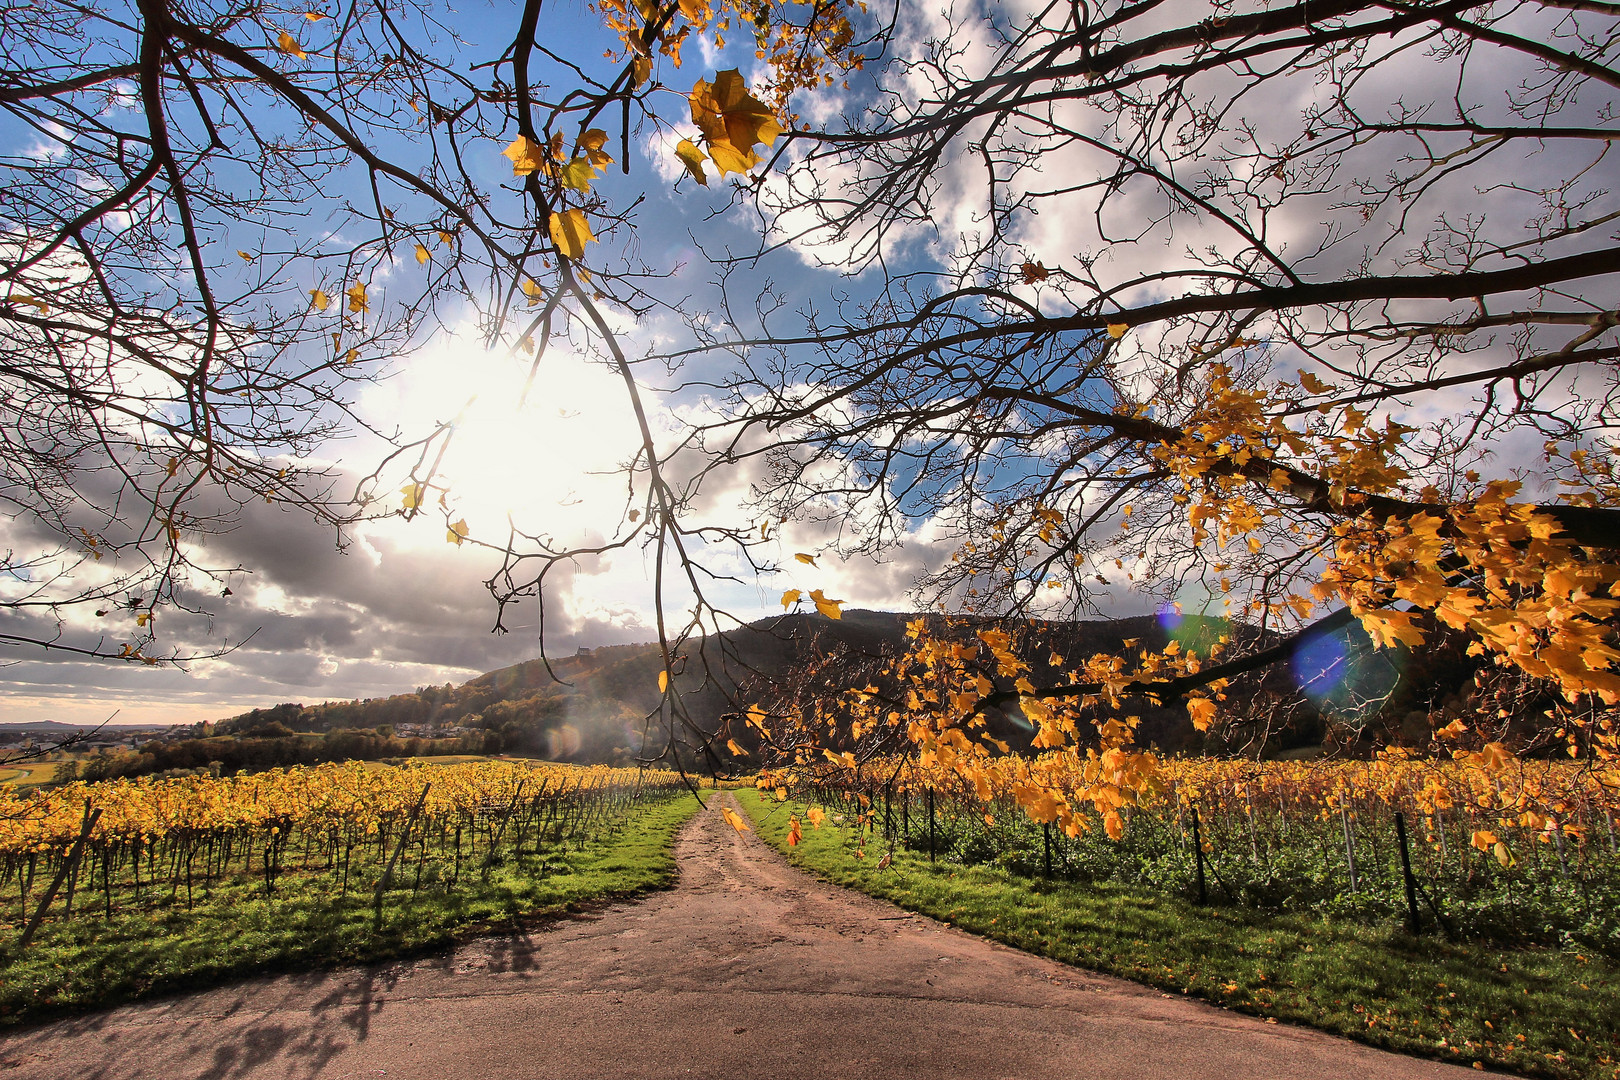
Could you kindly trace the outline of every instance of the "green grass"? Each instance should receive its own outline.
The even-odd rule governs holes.
[[[887,849],[880,840],[834,823],[831,813],[819,831],[804,821],[801,805],[763,802],[756,791],[736,792],[762,838],[787,854],[791,862],[832,881],[1030,952],[1284,1022],[1304,1024],[1391,1050],[1539,1076],[1613,1080],[1620,1072],[1620,973],[1600,957],[1546,949],[1501,949],[1410,936],[1395,927],[1359,925],[1349,920],[1268,914],[1231,906],[1203,907],[1139,887],[1051,882],[991,868],[929,861],[927,854],[896,848],[889,868],[877,869]],[[800,815],[803,841],[792,849],[786,844],[790,812]]]
[[[333,878],[325,873],[287,874],[273,898],[266,898],[256,878],[220,886],[188,912],[183,899],[148,912],[115,913],[111,921],[81,907],[98,901],[96,892],[86,893],[73,920],[47,923],[25,953],[0,955],[0,1025],[16,1025],[262,973],[301,970],[390,959],[435,950],[480,933],[507,932],[599,902],[669,886],[674,877],[673,836],[699,805],[685,793],[635,812],[621,828],[599,830],[580,845],[546,852],[544,873],[538,859],[508,859],[484,875],[472,869],[452,888],[430,883],[413,892],[411,873],[403,871],[385,901],[382,930],[373,929],[373,892],[365,888],[341,897]]]

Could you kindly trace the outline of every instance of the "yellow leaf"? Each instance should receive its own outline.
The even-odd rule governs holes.
[[[525,277],[521,284],[521,290],[527,298],[531,307],[536,305],[544,295],[544,289],[532,279]]]
[[[418,483],[408,483],[399,490],[404,497],[402,501],[402,508],[408,511],[416,509],[421,503],[426,493],[425,485]]]
[[[237,253],[244,261],[250,264],[254,261],[254,256],[246,251],[238,250]]]
[[[787,842],[789,846],[796,846],[802,841],[802,833],[799,820],[795,817],[790,817],[790,826],[787,838]]]
[[[689,96],[692,118],[702,133],[711,158],[722,176],[729,172],[745,172],[759,161],[752,148],[758,143],[769,147],[782,131],[771,108],[749,94],[745,82],[736,68],[717,73],[714,83],[699,79]]]
[[[553,212],[550,216],[550,235],[560,254],[570,259],[579,259],[583,256],[585,245],[595,239],[591,233],[583,211],[579,209],[571,209],[561,213]]]
[[[324,312],[330,306],[330,297],[322,290],[317,288],[308,291],[311,298],[311,306],[315,310]]]
[[[784,592],[781,599],[782,606],[786,609],[799,600],[803,595],[801,590],[797,589],[791,589]]]
[[[464,518],[448,527],[446,538],[447,542],[460,546],[467,537],[469,532],[468,526]]]
[[[1129,328],[1129,324],[1119,323],[1111,323],[1107,325],[1107,332],[1110,337],[1116,340],[1122,338]]]
[[[365,313],[369,311],[366,283],[357,281],[344,292],[349,302],[348,308],[351,313]]]
[[[659,689],[660,693],[667,693],[669,682],[669,671],[666,669],[659,672]]]
[[[419,264],[426,264],[430,259],[430,253],[426,246],[418,242],[415,246],[415,255],[416,259]]]
[[[845,601],[829,599],[824,596],[821,589],[811,590],[810,597],[819,612],[826,617],[836,620],[841,619],[841,604]]]
[[[137,614],[136,620],[137,625],[143,627],[147,625],[151,618],[151,614],[148,611]]]
[[[305,18],[311,22],[318,22],[331,17],[324,13],[312,11],[305,13]]]
[[[515,176],[524,176],[535,172],[541,165],[544,155],[544,148],[524,135],[521,135],[502,152],[513,162],[513,172]]]
[[[682,139],[677,145],[675,152],[678,159],[699,184],[707,187],[707,181],[702,164],[706,159],[706,155],[693,143],[687,139]]]
[[[1188,711],[1194,726],[1198,731],[1208,731],[1216,715],[1216,705],[1214,701],[1208,698],[1196,697],[1188,699],[1187,704]]]
[[[443,246],[452,247],[455,239],[455,234],[451,232],[443,230],[438,230],[437,235]]]
[[[286,31],[280,31],[277,41],[277,47],[280,52],[303,60],[307,55],[300,45],[296,38]]]
[[[639,55],[634,58],[632,65],[632,72],[633,84],[638,87],[646,83],[652,74],[652,60],[648,57]]]
[[[614,160],[604,150],[608,137],[607,131],[592,128],[583,133],[576,145],[576,153],[583,152],[586,159],[593,167],[600,169]]]
[[[721,807],[721,811],[723,816],[726,821],[733,829],[739,833],[750,831],[749,827],[742,819],[742,818],[726,807]]]
[[[743,756],[747,753],[742,746],[733,739],[728,739],[726,745],[729,751],[736,756]]]
[[[819,829],[825,818],[825,812],[818,807],[812,807],[806,812],[806,817],[811,823],[813,828]]]
[[[1104,825],[1105,831],[1110,838],[1117,841],[1122,837],[1124,830],[1123,820],[1117,811],[1110,809],[1104,815]]]
[[[795,553],[795,559],[802,563],[815,566],[815,558],[811,555],[804,553]]]
[[[357,349],[351,348],[345,353],[344,360],[345,365],[351,365],[357,360],[359,355]]]

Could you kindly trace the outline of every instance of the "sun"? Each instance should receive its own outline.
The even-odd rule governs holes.
[[[509,526],[569,543],[614,528],[629,490],[623,469],[640,447],[640,433],[623,379],[607,366],[553,347],[530,378],[530,358],[489,350],[467,338],[452,338],[413,357],[406,368],[373,389],[362,401],[363,412],[371,422],[413,439],[447,421],[454,424],[425,501],[432,507],[442,495],[453,514],[467,522],[470,536],[504,541]]]

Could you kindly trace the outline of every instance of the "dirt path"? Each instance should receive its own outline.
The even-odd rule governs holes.
[[[676,842],[682,877],[679,888],[522,938],[479,941],[439,957],[369,969],[271,978],[74,1019],[0,1041],[0,1078],[395,1078],[402,1080],[552,1080],[665,1077],[909,1078],[990,1080],[1261,1077],[1371,1080],[1478,1075],[1468,1070],[1391,1055],[1318,1033],[1263,1022],[1026,955],[822,883],[792,868],[754,836],[734,834],[713,808],[694,819]]]

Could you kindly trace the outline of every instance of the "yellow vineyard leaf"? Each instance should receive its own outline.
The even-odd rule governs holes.
[[[324,312],[330,306],[330,297],[322,290],[317,288],[308,291],[311,298],[311,307],[315,310]]]
[[[721,807],[721,811],[723,816],[726,821],[733,829],[739,833],[750,831],[749,826],[744,822],[742,818],[726,807]]]
[[[301,47],[296,38],[286,31],[280,31],[277,41],[277,48],[281,52],[299,59],[305,59],[307,54]]]
[[[810,822],[813,828],[819,829],[825,818],[825,812],[818,807],[812,807],[806,812],[806,817]]]
[[[447,542],[460,546],[467,537],[469,532],[468,526],[464,518],[448,527],[446,538]]]
[[[429,261],[431,256],[427,247],[420,243],[415,244],[415,255],[416,259],[419,264],[425,264]]]
[[[367,293],[367,288],[364,282],[356,282],[344,292],[349,301],[348,308],[351,313],[367,313],[369,309]]]
[[[681,163],[700,185],[707,186],[707,179],[703,169],[703,163],[708,157],[693,143],[687,139],[682,139],[676,146],[675,154]]]
[[[826,598],[820,589],[810,591],[810,598],[814,603],[818,611],[823,615],[831,619],[837,620],[841,619],[841,606],[844,601]]]
[[[781,598],[782,606],[786,609],[799,600],[803,595],[801,590],[797,589],[785,590]]]
[[[544,148],[524,135],[520,135],[502,153],[512,161],[514,176],[525,176],[534,172],[540,167],[544,158]]]
[[[579,259],[583,256],[585,245],[594,240],[589,228],[583,211],[579,209],[571,209],[561,213],[553,212],[550,216],[550,236],[562,255],[570,259]]]

